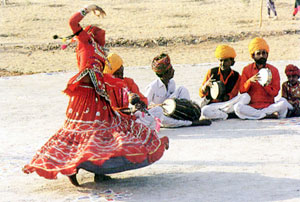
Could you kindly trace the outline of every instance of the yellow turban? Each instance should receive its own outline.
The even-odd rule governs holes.
[[[269,54],[269,47],[266,41],[262,38],[257,37],[253,39],[252,39],[250,43],[249,44],[248,48],[251,55],[256,51],[259,50],[266,50]]]
[[[106,60],[106,62],[104,70],[103,74],[104,73],[109,74],[113,74],[123,65],[123,61],[121,57],[118,55],[114,53],[110,53],[107,58],[110,64],[111,64],[111,69],[108,65]]]
[[[231,58],[235,58],[236,57],[236,53],[234,49],[231,47],[227,45],[218,45],[215,51],[215,54],[216,58],[221,59]]]

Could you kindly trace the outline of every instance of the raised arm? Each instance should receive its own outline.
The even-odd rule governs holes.
[[[79,35],[83,29],[80,25],[79,23],[84,17],[86,15],[92,11],[98,17],[103,17],[106,15],[105,11],[101,8],[94,4],[86,6],[84,8],[80,9],[80,11],[73,14],[69,20],[69,24],[72,30],[75,35]]]

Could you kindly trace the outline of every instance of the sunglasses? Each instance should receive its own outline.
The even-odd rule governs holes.
[[[258,55],[259,57],[259,55],[263,56],[268,54],[267,51],[258,51],[254,53],[256,54],[254,55]]]

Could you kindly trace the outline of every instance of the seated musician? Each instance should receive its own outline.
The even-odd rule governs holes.
[[[288,112],[287,117],[299,117],[300,115],[300,81],[299,83],[300,72],[299,68],[294,65],[290,64],[285,67],[285,73],[287,77],[288,80],[283,83],[281,92],[282,94],[282,99],[285,99],[289,103],[288,108]]]
[[[199,121],[199,120],[194,121],[186,120],[181,120],[170,117],[163,114],[163,110],[161,105],[166,99],[173,98],[183,99],[190,100],[190,96],[188,91],[186,87],[181,86],[176,88],[175,80],[173,78],[175,70],[173,68],[170,61],[170,57],[167,54],[163,53],[154,58],[151,65],[153,70],[158,78],[149,84],[146,88],[146,92],[145,96],[147,97],[148,101],[148,107],[150,114],[154,115],[160,119],[162,127],[175,127],[190,126],[205,125],[209,125],[212,123],[208,120],[203,120]]]
[[[215,55],[219,62],[219,67],[215,67],[209,70],[208,71],[202,84],[199,90],[199,94],[202,99],[201,110],[201,117],[209,119],[221,119],[226,120],[229,114],[233,113],[234,111],[233,105],[238,102],[239,96],[237,96],[239,91],[240,75],[236,70],[232,70],[231,66],[233,66],[235,62],[236,53],[234,49],[227,45],[218,45],[215,51]],[[213,90],[218,90],[218,95],[219,96],[215,97],[211,95]],[[217,85],[216,84],[217,89],[213,89],[213,84],[215,81]]]
[[[275,118],[282,118],[286,116],[288,110],[286,102],[282,101],[275,102],[275,98],[278,94],[280,89],[280,76],[277,68],[267,63],[269,52],[269,47],[266,41],[262,38],[255,37],[250,43],[248,47],[251,56],[254,62],[244,67],[242,72],[240,84],[240,88],[241,98],[239,102],[234,107],[235,112],[238,117],[242,119],[252,119]],[[264,68],[265,68],[272,73],[271,74],[272,79],[268,82],[264,84],[258,82],[262,79],[259,71]]]
[[[119,95],[115,97],[122,97],[117,100],[111,100],[113,106],[116,106],[121,112],[134,113],[134,115],[137,119],[136,121],[145,125],[152,129],[156,129],[156,122],[154,117],[148,115],[143,113],[147,108],[148,102],[147,98],[141,93],[138,86],[133,79],[128,77],[124,77],[124,67],[122,58],[118,54],[114,53],[110,53],[107,57],[107,59],[110,64],[110,67],[106,61],[104,72],[106,74],[110,74],[117,78],[122,79],[126,83],[127,87],[127,92],[119,92]],[[131,109],[128,108],[131,103],[134,107]],[[124,91],[124,89],[121,90]]]

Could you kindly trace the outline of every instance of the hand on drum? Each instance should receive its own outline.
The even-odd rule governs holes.
[[[212,84],[214,80],[212,79],[213,75],[206,81],[207,82],[203,85],[202,90],[203,92],[207,92],[208,88],[209,86],[209,88],[212,87]]]
[[[261,78],[258,72],[257,74],[256,74],[250,78],[249,77],[249,81],[254,83],[260,80]]]

